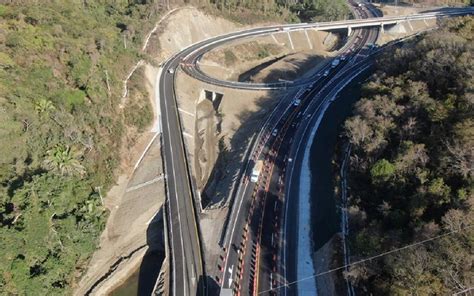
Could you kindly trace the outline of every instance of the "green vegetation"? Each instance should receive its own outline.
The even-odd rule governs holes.
[[[408,5],[413,5],[430,7],[441,6],[452,6],[454,7],[468,5],[473,5],[473,0],[402,0],[404,1],[396,0],[377,0],[373,2],[380,3],[383,5],[385,4],[405,6]]]
[[[140,71],[132,77],[128,99],[122,114],[119,108],[123,86],[122,81],[136,62],[143,57],[141,48],[144,37],[159,17],[156,4],[145,1],[104,1],[41,1],[41,5],[35,4],[20,4],[0,5],[0,136],[2,140],[0,148],[0,291],[2,295],[42,295],[69,294],[69,287],[77,281],[90,255],[96,247],[97,239],[103,229],[107,214],[101,202],[100,187],[104,192],[114,181],[125,131],[132,129],[143,130],[152,120],[151,109]]]
[[[297,3],[290,6],[290,10],[298,16],[301,21],[306,22],[335,21],[349,18],[350,11],[347,5],[347,1],[341,0],[306,0],[301,3]]]
[[[364,87],[365,97],[356,104],[354,116],[345,122],[345,134],[353,147],[349,172],[351,227],[350,247],[353,255],[353,261],[452,231],[462,231],[414,248],[391,254],[365,264],[354,266],[346,275],[354,284],[361,294],[386,295],[449,295],[473,285],[474,211],[473,175],[474,145],[474,43],[474,18],[466,17],[447,21],[441,29],[417,38],[401,48],[390,50],[378,62],[376,75]]]
[[[76,284],[96,246],[98,237],[103,229],[107,215],[99,192],[105,192],[114,182],[122,148],[127,146],[126,139],[133,142],[133,135],[146,129],[153,117],[144,83],[143,72],[139,69],[129,80],[128,98],[122,102],[123,80],[138,60],[148,58],[141,50],[143,39],[159,17],[159,9],[163,3],[157,0],[101,1],[95,0],[73,1],[11,1],[8,5],[0,4],[0,134],[2,141],[0,150],[0,294],[19,295],[43,295],[70,294],[70,287]],[[255,1],[212,1],[204,4],[200,1],[189,2],[205,6],[242,22],[276,19],[298,20],[285,2]],[[236,58],[226,52],[226,61],[233,64]],[[264,48],[258,55],[269,55],[268,49]]]
[[[325,21],[338,20],[348,18],[350,12],[346,1],[342,0],[307,0],[301,1],[275,0],[249,0],[245,1],[231,0],[221,1],[223,0],[211,0],[209,4],[204,8],[218,9],[218,14],[231,19],[237,22],[246,24],[267,21],[306,22],[313,21]]]
[[[237,58],[232,50],[226,49],[224,52],[224,62],[226,66],[232,66],[236,63],[238,59]]]
[[[0,132],[2,142],[0,149],[0,288],[1,294],[40,295],[68,294],[70,287],[76,283],[97,243],[97,239],[103,229],[107,215],[99,192],[105,192],[113,183],[126,136],[146,129],[153,117],[144,83],[143,72],[139,68],[129,82],[129,98],[122,103],[123,80],[136,62],[147,57],[141,51],[143,39],[158,18],[162,1],[100,1],[96,0],[78,1],[56,1],[44,0],[39,4],[22,1],[0,6]],[[271,1],[211,1],[206,6],[238,19],[245,14],[250,17],[239,21],[275,19],[297,19],[286,3]],[[234,64],[236,57],[226,52],[226,61]],[[270,52],[264,47],[258,55],[267,56]]]

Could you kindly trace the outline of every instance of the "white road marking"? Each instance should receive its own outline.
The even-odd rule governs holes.
[[[184,264],[185,259],[184,252],[184,246],[182,229],[181,220],[181,214],[179,210],[180,209],[177,209],[178,223],[180,230],[180,238],[182,258],[183,265],[182,269],[183,273],[183,280],[185,288],[187,286],[186,282],[186,278]],[[173,173],[175,192],[176,194],[177,192],[176,171],[174,167],[174,163],[172,157],[171,158],[171,162],[172,166],[171,166]],[[167,121],[168,131],[171,132],[169,124],[169,115],[167,101],[165,98],[165,106],[167,117]],[[171,140],[171,136],[169,133],[170,142],[169,140],[169,145],[171,153],[171,155],[174,155],[173,150],[172,142]],[[173,290],[176,294],[176,275],[175,275],[173,283],[174,285],[174,290]],[[179,207],[178,197],[175,193],[176,201],[176,205]],[[166,95],[166,82],[164,85],[164,92]],[[173,258],[176,258],[174,254],[173,254]],[[173,271],[177,270],[173,267]],[[173,253],[174,253],[174,247],[173,249]]]
[[[228,280],[229,284],[228,287],[230,288],[232,284],[233,279],[232,278],[234,265],[231,266],[233,267],[229,267],[228,271],[230,275],[229,274],[229,278]]]
[[[192,273],[192,277],[191,277],[193,285],[195,285],[196,277],[194,271],[194,264],[192,264],[192,270],[191,268]]]
[[[270,276],[270,290],[273,290],[273,282],[272,284],[273,280],[273,274],[271,271]]]

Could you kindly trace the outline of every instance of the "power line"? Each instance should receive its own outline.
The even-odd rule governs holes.
[[[454,293],[452,296],[460,295],[463,294],[467,295],[467,293],[473,290],[474,290],[474,287],[471,287],[467,288],[458,292]]]
[[[283,288],[286,288],[299,282],[311,279],[343,269],[369,261],[397,252],[421,245],[426,243],[432,241],[448,236],[452,235],[452,234],[461,232],[469,228],[474,227],[474,225],[467,225],[460,229],[452,231],[430,238],[414,243],[398,248],[388,251],[348,264],[332,269],[306,277],[299,279],[295,281],[266,290],[258,293],[260,294]]]

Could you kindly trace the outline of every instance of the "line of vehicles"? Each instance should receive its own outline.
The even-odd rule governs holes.
[[[333,59],[329,67],[323,72],[322,76],[326,77],[330,74],[332,70],[336,69],[341,63],[347,59],[350,54],[354,52],[354,46],[348,50],[348,52],[337,57]],[[300,89],[293,98],[292,105],[296,107],[300,105],[304,96],[314,87],[315,81],[306,87]],[[250,181],[254,183],[258,181],[263,165],[264,165],[263,160],[257,160],[254,165],[252,171],[250,175]],[[275,137],[278,135],[279,129],[275,127],[272,131],[271,136]],[[377,46],[373,43],[368,43],[367,46],[368,49],[375,49]],[[356,6],[360,7],[364,6],[360,2],[356,2]],[[357,40],[361,39],[360,35],[356,37]],[[297,116],[298,117],[300,116],[301,112],[299,112]]]

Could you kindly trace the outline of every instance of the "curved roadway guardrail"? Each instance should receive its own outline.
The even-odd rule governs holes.
[[[308,29],[321,30],[319,31],[349,28],[353,29],[360,28],[395,24],[405,21],[410,21],[436,18],[474,13],[474,6],[473,8],[453,9],[445,11],[432,12],[416,14],[405,16],[379,17],[332,22],[308,23],[278,26],[273,26],[236,32],[212,38],[196,44],[194,48],[188,53],[182,56],[182,63],[181,68],[189,75],[201,81],[218,86],[241,89],[276,89],[301,86],[308,83],[314,79],[313,77],[293,82],[257,83],[252,83],[221,80],[210,76],[201,70],[198,64],[204,54],[218,47],[230,42],[243,38],[247,38],[272,34],[274,33],[299,31]]]

